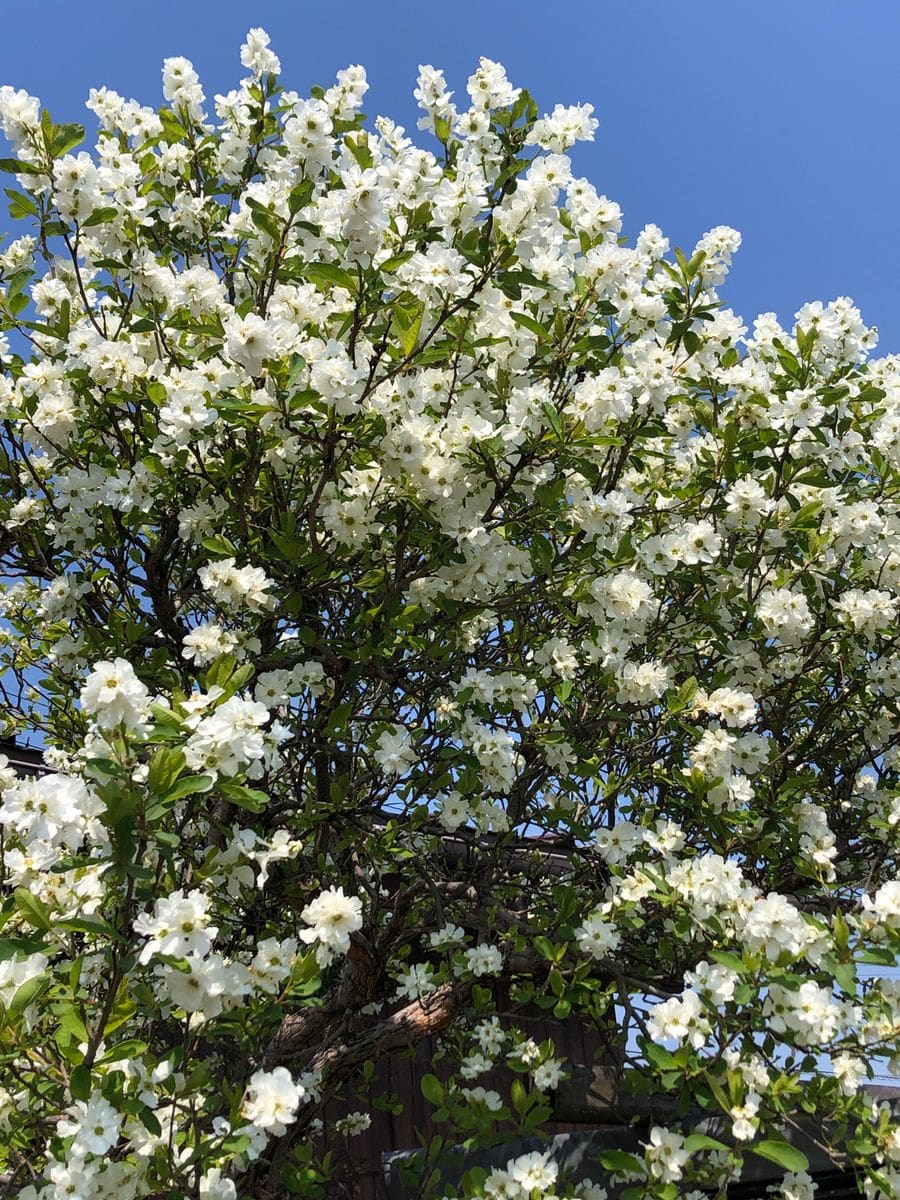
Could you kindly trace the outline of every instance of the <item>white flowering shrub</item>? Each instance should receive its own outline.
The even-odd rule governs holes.
[[[526,1010],[599,1027],[626,1067],[687,1120],[653,1128],[643,1152],[606,1161],[635,1197],[721,1187],[755,1153],[786,1169],[785,1194],[809,1194],[808,1161],[787,1139],[802,1118],[877,1197],[900,1188],[900,1125],[864,1089],[872,1073],[900,1065],[900,876],[900,359],[869,357],[877,338],[847,299],[803,307],[790,330],[766,313],[749,330],[718,296],[740,237],[720,227],[683,255],[653,225],[626,241],[619,207],[574,173],[566,151],[595,132],[590,105],[540,113],[498,64],[483,59],[456,105],[439,70],[420,68],[423,149],[386,117],[365,123],[360,66],[307,97],[283,89],[266,35],[254,29],[240,55],[248,76],[211,102],[186,59],[166,60],[160,111],[100,89],[87,102],[100,129],[90,151],[80,125],[57,125],[29,94],[0,88],[11,214],[24,228],[0,253],[3,730],[38,737],[51,773],[28,779],[0,770],[0,1166],[3,1195],[37,1198],[331,1196],[353,1187],[357,1138],[380,1107],[410,1102],[378,1093],[371,1074],[390,1055],[431,1036],[444,1066],[421,1081],[439,1135],[428,1151],[530,1135],[564,1113],[555,1096],[571,1064],[519,1024]],[[532,1152],[461,1184],[467,1196],[602,1195]],[[721,1122],[721,1137],[692,1131],[688,1103]]]

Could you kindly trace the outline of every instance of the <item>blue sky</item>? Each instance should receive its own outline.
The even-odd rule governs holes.
[[[365,111],[385,113],[414,130],[416,113],[411,94],[419,62],[442,66],[457,93],[482,54],[504,62],[514,83],[529,87],[543,109],[558,103],[592,102],[601,123],[594,145],[575,148],[575,168],[625,208],[625,231],[634,235],[646,221],[656,221],[674,243],[687,247],[707,228],[724,222],[741,230],[745,240],[723,295],[746,318],[771,309],[787,320],[805,300],[850,295],[881,332],[881,351],[900,352],[898,153],[900,6],[895,0],[466,0],[438,4],[398,0],[329,0],[316,4],[282,0],[155,0],[149,7],[116,0],[91,0],[76,9],[69,0],[4,5],[1,80],[40,95],[57,121],[81,119],[88,88],[105,84],[146,103],[161,104],[159,69],[164,55],[183,54],[195,61],[210,95],[233,86],[242,73],[237,50],[248,26],[266,26],[282,59],[287,85],[303,93],[351,62],[366,65],[371,85]]]

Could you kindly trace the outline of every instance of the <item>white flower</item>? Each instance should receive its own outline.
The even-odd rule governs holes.
[[[867,1067],[865,1059],[846,1052],[840,1052],[832,1057],[832,1070],[835,1078],[839,1081],[843,1094],[848,1096],[856,1094],[863,1080],[867,1078]]]
[[[506,1165],[506,1171],[513,1182],[517,1184],[525,1196],[529,1196],[536,1190],[543,1193],[549,1190],[556,1181],[559,1169],[557,1164],[550,1159],[548,1152],[534,1151],[508,1161]]]
[[[669,683],[671,669],[660,663],[651,661],[640,663],[626,662],[622,667],[617,679],[617,702],[622,703],[631,703],[643,705],[651,704],[664,694]]]
[[[118,1142],[122,1115],[98,1092],[93,1092],[88,1101],[76,1101],[66,1110],[71,1119],[59,1121],[58,1131],[63,1137],[75,1136],[70,1151],[74,1156],[83,1156],[87,1153],[104,1155]]]
[[[704,992],[716,1007],[720,1007],[732,999],[740,978],[737,972],[725,966],[701,961],[693,970],[685,973],[685,981],[698,990]]]
[[[547,1059],[532,1070],[532,1078],[535,1088],[542,1092],[556,1088],[563,1075],[562,1063],[555,1059]]]
[[[347,1136],[354,1136],[364,1132],[371,1127],[372,1119],[369,1114],[360,1112],[353,1112],[335,1122],[335,1129]]]
[[[503,1105],[500,1095],[495,1091],[478,1086],[473,1088],[460,1088],[461,1095],[470,1102],[476,1104],[482,1104],[490,1111],[500,1111]]]
[[[274,342],[271,328],[264,319],[253,312],[242,318],[233,317],[226,323],[226,352],[232,361],[245,368],[248,374],[255,377],[261,374],[263,364],[273,351]]]
[[[361,899],[344,895],[342,887],[329,887],[314,900],[304,907],[301,913],[302,920],[313,928],[298,931],[299,938],[308,944],[318,942],[316,957],[320,965],[326,965],[338,954],[346,953],[350,946],[350,934],[359,930],[363,924]]]
[[[881,590],[847,589],[841,597],[833,602],[833,606],[842,622],[863,635],[870,641],[878,634],[886,632],[896,618],[897,599],[888,592]]]
[[[815,1200],[816,1192],[816,1184],[812,1177],[806,1172],[786,1172],[779,1185],[779,1194],[783,1200]]]
[[[153,915],[138,914],[133,923],[134,932],[148,939],[140,953],[138,961],[145,964],[156,954],[179,958],[193,955],[203,956],[209,952],[218,929],[210,924],[209,899],[198,889],[185,893],[180,889],[156,901]]]
[[[269,747],[262,728],[269,722],[269,710],[262,704],[239,695],[231,697],[207,716],[195,721],[196,725],[184,748],[187,765],[192,770],[216,775],[233,776],[243,767],[263,761]]]
[[[442,827],[449,832],[453,832],[472,818],[472,810],[468,802],[453,790],[447,795],[440,798],[437,815]]]
[[[644,839],[644,831],[629,820],[620,820],[611,828],[598,830],[595,836],[596,847],[606,862],[611,865],[622,863],[633,855]]]
[[[763,626],[767,636],[789,644],[802,639],[813,627],[814,619],[805,596],[800,592],[787,588],[770,588],[763,591],[757,604],[757,616]]]
[[[441,929],[432,932],[429,936],[429,942],[431,946],[435,948],[456,945],[465,941],[465,931],[460,927],[456,926],[451,923],[447,923]]]
[[[487,1058],[484,1054],[476,1051],[466,1056],[460,1060],[459,1069],[459,1074],[466,1079],[473,1079],[489,1070],[493,1064],[491,1059]]]
[[[651,1130],[649,1144],[645,1144],[646,1150],[645,1156],[652,1177],[665,1183],[676,1182],[682,1178],[684,1165],[689,1157],[688,1153],[684,1148],[684,1138],[678,1133],[655,1125]]]
[[[748,1093],[743,1105],[736,1105],[731,1108],[729,1114],[732,1121],[732,1134],[737,1141],[749,1141],[754,1138],[759,1124],[756,1116],[762,1099],[756,1093]]]
[[[417,756],[408,731],[399,727],[394,727],[393,731],[386,731],[381,734],[377,742],[373,757],[386,774],[396,776],[404,774],[410,766],[415,764]]]
[[[248,857],[255,861],[259,867],[256,883],[257,888],[263,888],[268,880],[270,863],[287,860],[296,856],[302,849],[302,844],[300,840],[292,838],[286,829],[277,829],[267,843],[263,842],[245,851]]]
[[[596,910],[585,918],[584,922],[576,929],[576,939],[580,948],[595,958],[604,958],[615,950],[621,942],[621,934],[609,920],[604,916],[600,910]]]
[[[0,813],[0,823],[15,831],[34,850],[40,844],[76,850],[86,840],[99,841],[102,835],[99,819],[104,810],[104,805],[94,790],[77,777],[59,774],[20,778],[4,790]]]
[[[587,1179],[583,1179],[577,1186],[577,1200],[608,1200],[608,1195],[607,1190]]]
[[[593,105],[565,106],[556,103],[552,114],[535,121],[525,145],[536,145],[556,153],[563,153],[578,141],[593,141],[594,133],[599,123],[593,116]]]
[[[230,609],[246,608],[252,611],[261,612],[273,606],[276,599],[266,591],[274,585],[261,568],[249,566],[237,568],[235,558],[226,558],[203,566],[198,573],[201,585],[213,598],[216,602]]]
[[[466,968],[476,976],[481,976],[499,973],[502,967],[502,956],[499,948],[492,944],[482,943],[464,953]]]
[[[199,1200],[237,1200],[237,1191],[235,1183],[222,1175],[222,1169],[218,1167],[212,1167],[201,1176],[199,1188]]]
[[[541,1055],[541,1049],[537,1042],[530,1038],[525,1038],[514,1046],[509,1052],[508,1057],[512,1059],[517,1059],[524,1065],[529,1066],[536,1063]]]
[[[501,1027],[499,1019],[495,1016],[480,1022],[475,1026],[474,1035],[485,1054],[497,1054],[501,1048],[506,1038],[506,1033]]]
[[[437,986],[430,964],[415,964],[399,978],[396,993],[397,998],[402,998],[414,1000],[426,995],[435,990]]]
[[[757,707],[753,694],[725,687],[715,689],[701,704],[705,710],[721,717],[728,726],[740,728],[755,722],[757,714]],[[701,707],[699,701],[697,707]]]
[[[18,952],[14,952],[10,958],[0,961],[0,1002],[4,1007],[8,1007],[18,989],[27,982],[43,974],[47,968],[50,960],[40,952],[22,957]]]
[[[768,958],[776,962],[784,953],[795,957],[805,950],[814,935],[803,919],[802,914],[783,896],[776,892],[755,901],[742,924],[741,933],[745,943],[751,949],[760,951]]]
[[[647,1028],[651,1038],[656,1042],[672,1040],[680,1044],[687,1041],[696,1050],[703,1048],[710,1031],[710,1024],[704,1013],[700,996],[688,988],[682,994],[655,1005],[647,1020]]]
[[[80,692],[81,706],[100,729],[112,730],[123,724],[127,729],[138,730],[148,716],[150,697],[148,690],[137,677],[132,666],[124,659],[118,657],[112,661],[104,661],[96,663]]]
[[[282,1136],[286,1131],[287,1126],[294,1123],[301,1102],[305,1096],[305,1089],[293,1080],[286,1067],[277,1067],[272,1071],[259,1070],[249,1079],[241,1112],[244,1118],[260,1129],[276,1136]]]
[[[184,637],[182,654],[185,659],[192,660],[197,667],[207,666],[221,656],[232,652],[238,644],[237,636],[216,623],[206,623],[195,628]]]
[[[270,40],[269,35],[261,28],[251,28],[248,33],[245,41],[241,49],[241,63],[246,67],[252,70],[255,76],[269,73],[276,74],[280,72],[281,66],[279,59],[269,48]]]
[[[900,881],[892,880],[882,884],[876,891],[873,897],[863,895],[862,902],[864,911],[886,928],[891,930],[900,929]]]
[[[267,994],[276,994],[283,982],[290,976],[292,967],[298,948],[296,940],[292,938],[280,940],[276,938],[266,938],[257,943],[255,955],[250,964],[250,975],[256,987]]]
[[[806,980],[795,990],[770,982],[763,1008],[770,1029],[777,1033],[788,1033],[801,1046],[826,1045],[835,1039],[842,1024],[842,1007],[832,999],[830,992],[811,980]]]

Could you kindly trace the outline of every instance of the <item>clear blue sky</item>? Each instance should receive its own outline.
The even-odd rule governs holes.
[[[481,53],[504,62],[514,83],[528,87],[544,109],[558,103],[593,102],[601,124],[594,145],[575,148],[575,168],[623,206],[628,234],[655,220],[674,243],[687,247],[706,229],[720,223],[734,225],[745,237],[724,297],[746,318],[771,309],[787,320],[805,300],[850,295],[881,332],[881,351],[900,352],[898,197],[900,178],[900,4],[895,0],[452,0],[442,3],[402,0],[255,0],[158,0],[143,6],[123,0],[47,0],[4,5],[0,80],[39,94],[57,120],[84,120],[83,101],[90,87],[105,84],[146,103],[161,104],[159,69],[163,56],[183,54],[195,61],[209,95],[232,87],[242,73],[237,52],[246,28],[263,24],[282,60],[286,84],[304,94],[313,82],[328,83],[340,66],[362,62],[370,76],[367,114],[385,113],[414,130],[416,113],[411,95],[419,62],[441,66],[458,93]]]

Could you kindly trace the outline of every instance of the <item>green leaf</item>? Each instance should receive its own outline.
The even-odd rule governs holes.
[[[185,776],[176,781],[166,792],[163,798],[170,803],[188,796],[209,791],[213,786],[215,781],[212,776],[195,774]]]
[[[394,307],[394,323],[398,332],[398,341],[402,351],[405,356],[412,354],[419,336],[424,312],[424,304],[419,304],[413,307],[407,307],[399,304]]]
[[[57,1015],[60,1026],[75,1036],[79,1042],[87,1043],[90,1038],[89,1032],[81,1018],[71,1005],[67,1004],[59,1011]]]
[[[434,127],[435,135],[441,143],[446,145],[450,137],[451,127],[449,122],[445,117],[437,116],[434,119]]]
[[[0,172],[20,174],[43,174],[44,172],[42,167],[35,163],[23,162],[14,158],[0,158]]]
[[[642,1162],[637,1156],[621,1150],[611,1149],[602,1152],[598,1155],[601,1165],[608,1170],[617,1174],[634,1175],[640,1175],[644,1172]]]
[[[246,1134],[233,1134],[222,1141],[221,1148],[221,1152],[225,1154],[236,1155],[243,1153],[251,1144],[251,1138]]]
[[[554,967],[549,971],[547,981],[550,989],[557,998],[561,997],[565,991],[565,980],[559,970]]]
[[[850,928],[842,913],[838,912],[834,915],[833,922],[834,940],[836,949],[842,954],[848,952],[850,937]]]
[[[70,1092],[73,1100],[88,1101],[92,1088],[91,1071],[82,1064],[74,1067],[70,1074]]]
[[[107,921],[99,917],[73,917],[57,922],[58,927],[73,932],[81,932],[121,941],[122,937],[114,927]]]
[[[126,1039],[113,1046],[98,1059],[98,1063],[103,1064],[119,1061],[126,1058],[137,1057],[144,1053],[147,1049],[147,1043],[138,1039]]]
[[[513,311],[508,314],[515,323],[535,334],[540,340],[548,337],[548,331],[533,317],[526,313],[518,311]]]
[[[301,272],[303,276],[321,288],[332,286],[344,288],[352,292],[356,290],[356,279],[342,268],[332,263],[315,262],[303,265]]]
[[[529,551],[532,563],[537,574],[545,576],[550,574],[555,556],[555,550],[550,540],[542,534],[538,533],[533,535]]]
[[[643,1048],[644,1055],[651,1063],[659,1069],[665,1070],[670,1069],[677,1065],[675,1057],[672,1052],[657,1044],[652,1042],[646,1042]]]
[[[553,945],[547,937],[543,935],[538,935],[534,940],[533,944],[538,953],[544,958],[550,961],[555,961],[555,949]]]
[[[236,665],[236,658],[231,655],[223,655],[216,659],[207,670],[201,680],[203,687],[208,691],[217,686],[222,688],[232,678]]]
[[[215,536],[203,539],[201,543],[202,547],[211,553],[221,555],[227,557],[235,557],[237,554],[237,549],[227,538],[220,536]]]
[[[9,200],[9,215],[14,219],[20,219],[30,215],[36,217],[40,214],[37,203],[29,196],[11,189],[3,189]]]
[[[83,141],[85,136],[85,130],[83,125],[76,123],[55,126],[49,149],[53,158],[58,158],[64,155]]]
[[[157,1117],[150,1107],[143,1105],[137,1115],[144,1126],[154,1136],[159,1137],[162,1133],[162,1127]]]
[[[81,224],[82,229],[113,221],[118,214],[118,210],[113,207],[101,207],[93,211]]]
[[[421,1091],[425,1099],[434,1105],[438,1105],[442,1103],[444,1092],[443,1086],[437,1078],[431,1074],[425,1074],[422,1078],[420,1085]]]
[[[698,681],[695,676],[690,676],[673,692],[666,697],[666,709],[671,713],[681,712],[688,708],[692,702],[698,690]]]
[[[709,955],[715,962],[732,970],[738,973],[746,973],[748,969],[743,960],[735,954],[729,952],[718,950],[710,950]]]
[[[292,216],[308,205],[312,197],[314,190],[314,184],[312,180],[307,179],[296,185],[289,194],[288,199],[288,208],[289,212]]]
[[[46,953],[52,948],[49,944],[39,939],[25,938],[0,939],[0,962],[7,961],[15,956],[27,956],[37,953]]]
[[[267,794],[240,784],[228,783],[220,781],[216,789],[222,797],[239,807],[248,811],[256,813],[261,812],[269,804],[269,798]]]
[[[365,573],[355,581],[355,587],[359,590],[365,592],[374,591],[383,585],[385,580],[385,571],[379,568],[375,568]]]
[[[256,672],[256,667],[251,663],[248,663],[236,668],[228,680],[225,689],[227,697],[232,695],[239,690],[253,677]]]
[[[147,786],[150,792],[156,795],[166,795],[179,776],[185,765],[184,753],[180,749],[163,747],[155,752],[148,765]]]
[[[798,1172],[807,1171],[809,1167],[809,1161],[806,1155],[799,1149],[782,1140],[769,1139],[760,1142],[750,1147],[753,1153],[771,1161],[791,1172]]]
[[[896,962],[896,956],[894,952],[886,947],[871,947],[865,951],[858,954],[858,961],[865,963],[869,963],[887,966],[894,966]]]
[[[59,310],[59,316],[57,328],[57,336],[61,339],[67,339],[70,331],[71,306],[69,300],[64,300],[61,304]]]
[[[272,240],[276,242],[280,241],[282,234],[282,230],[275,216],[267,210],[259,208],[253,208],[251,211],[251,220],[256,227],[267,234]]]
[[[368,144],[368,134],[360,131],[354,138],[345,137],[344,145],[350,150],[359,166],[364,170],[372,167],[374,162],[373,156]]]
[[[687,1151],[692,1152],[702,1150],[708,1150],[727,1153],[729,1148],[723,1143],[704,1134],[699,1133],[695,1133],[688,1136],[685,1140],[684,1147]]]
[[[48,973],[43,973],[29,979],[16,990],[9,1004],[7,1011],[10,1018],[15,1018],[19,1016],[46,991],[50,984],[51,980]]]
[[[414,251],[408,251],[393,256],[381,263],[379,269],[383,273],[388,274],[393,273],[402,265],[413,257]]]
[[[123,983],[118,995],[112,1012],[105,1026],[103,1035],[104,1039],[115,1030],[131,1019],[136,1011],[137,1007],[135,1003],[128,994],[127,985]]]
[[[549,427],[556,437],[561,440],[563,436],[563,430],[559,414],[554,405],[547,401],[544,401],[541,406],[545,418]]]
[[[26,921],[37,929],[50,930],[52,926],[50,918],[50,911],[47,905],[26,888],[22,887],[15,889],[14,898],[17,910]]]
[[[855,995],[857,988],[857,978],[854,964],[850,962],[835,963],[833,970],[834,978],[843,990],[845,992],[851,995]]]
[[[282,534],[274,530],[268,530],[268,536],[281,555],[289,562],[297,561],[307,553],[309,548],[306,544]]]

